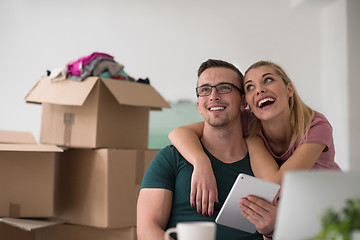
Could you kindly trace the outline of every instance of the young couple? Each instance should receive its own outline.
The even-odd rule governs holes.
[[[250,66],[243,77],[240,71],[232,64],[219,60],[209,60],[202,64],[198,71],[198,81],[196,90],[198,98],[197,104],[200,113],[204,118],[204,122],[176,128],[169,136],[175,146],[169,146],[161,150],[154,159],[145,174],[138,201],[138,239],[161,239],[166,228],[175,226],[178,221],[214,221],[237,175],[242,172],[280,184],[284,172],[297,169],[316,169],[323,168],[340,170],[334,160],[334,150],[331,125],[322,114],[314,111],[302,102],[289,78],[280,66],[271,62],[261,61]],[[269,239],[274,229],[276,213],[276,203],[268,203],[252,195],[245,199],[239,200],[243,215],[256,225],[259,234],[253,235],[218,225],[217,239]],[[250,110],[244,110],[247,104]]]

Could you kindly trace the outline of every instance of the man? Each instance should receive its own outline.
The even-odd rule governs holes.
[[[202,64],[198,71],[198,81],[196,90],[198,98],[197,103],[199,113],[206,119],[201,140],[205,151],[210,159],[218,187],[218,198],[219,202],[215,204],[213,213],[209,212],[209,216],[197,212],[189,203],[189,197],[191,189],[191,178],[194,167],[186,161],[173,146],[166,147],[157,154],[148,168],[143,179],[142,188],[138,197],[137,230],[139,240],[154,239],[164,239],[164,232],[167,228],[176,226],[177,222],[192,221],[214,221],[239,173],[253,175],[246,146],[241,127],[241,112],[246,106],[244,99],[241,81],[243,76],[239,70],[231,64],[223,61],[210,59]],[[264,239],[259,233],[251,234],[217,224],[217,239]],[[255,216],[253,222],[262,229],[268,227],[263,221],[259,221]],[[257,211],[255,202],[260,199],[256,199],[246,206],[252,207],[252,212]]]

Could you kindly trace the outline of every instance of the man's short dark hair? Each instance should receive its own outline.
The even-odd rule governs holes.
[[[242,93],[244,93],[243,80],[243,75],[237,67],[230,63],[222,60],[212,59],[208,59],[207,61],[203,62],[200,66],[198,70],[198,79],[202,73],[207,69],[209,68],[220,67],[226,68],[232,70],[238,74],[239,81],[240,85],[240,89]]]

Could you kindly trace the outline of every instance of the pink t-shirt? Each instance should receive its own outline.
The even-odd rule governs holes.
[[[313,166],[312,169],[324,169],[341,170],[339,166],[334,162],[335,150],[333,142],[332,127],[324,115],[320,113],[315,111],[314,117],[313,119],[306,139],[302,141],[297,141],[291,149],[281,155],[276,155],[271,149],[261,130],[259,134],[262,138],[264,142],[266,147],[270,153],[279,164],[281,164],[287,160],[294,152],[296,148],[302,144],[307,143],[316,143],[323,144],[326,146]],[[242,114],[243,125],[243,129],[246,130],[246,123],[248,123],[251,117],[249,113],[245,114]],[[246,110],[242,112],[247,112]]]

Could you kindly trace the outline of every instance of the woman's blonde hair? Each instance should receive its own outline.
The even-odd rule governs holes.
[[[258,61],[250,66],[245,72],[245,76],[252,69],[262,66],[267,66],[273,68],[276,73],[281,77],[286,87],[290,82],[293,87],[293,96],[289,98],[290,117],[291,125],[293,130],[293,134],[289,146],[289,150],[298,140],[300,141],[306,139],[306,137],[313,119],[314,115],[314,111],[302,101],[296,90],[294,85],[291,80],[283,69],[279,65],[274,63],[270,61]],[[259,131],[261,127],[261,123],[259,119],[255,116],[252,121],[250,127],[250,135],[252,136],[256,135]]]

